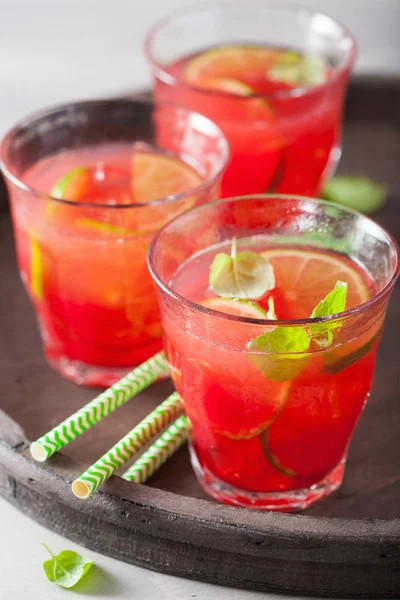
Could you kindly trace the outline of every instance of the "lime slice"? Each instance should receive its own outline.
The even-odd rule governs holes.
[[[268,319],[268,313],[256,303],[249,300],[239,299],[213,298],[208,298],[199,302],[200,305],[222,313],[248,318],[263,319],[263,318]]]
[[[333,375],[334,375],[347,368],[362,358],[370,352],[380,337],[382,332],[382,325],[379,329],[372,334],[369,340],[357,345],[357,341],[350,342],[339,347],[335,347],[324,353],[325,371]]]
[[[197,171],[177,157],[169,156],[153,151],[134,151],[130,160],[124,168],[122,164],[125,157],[121,156],[121,166],[105,165],[103,169],[103,179],[97,177],[97,166],[80,166],[65,174],[52,188],[51,195],[57,198],[78,202],[107,204],[110,198],[118,205],[137,203],[143,204],[143,207],[128,208],[122,212],[109,210],[107,223],[90,217],[96,208],[80,207],[76,210],[56,202],[49,204],[48,211],[50,215],[56,215],[59,221],[81,229],[118,236],[144,234],[158,230],[168,220],[180,213],[193,207],[196,201],[196,195],[187,195],[172,203],[167,202],[154,205],[148,203],[187,192],[201,185],[202,179]],[[79,209],[79,218],[76,217]]]
[[[367,214],[371,214],[378,210],[382,207],[386,200],[387,190],[385,186],[377,183],[366,177],[351,177],[339,176],[331,179],[326,185],[322,194],[323,198],[330,201],[335,202]]]
[[[249,96],[249,100],[239,105],[223,103],[220,112],[222,117],[236,120],[248,116],[255,120],[271,121],[275,120],[275,113],[265,98],[250,97],[257,93],[257,83],[265,81],[265,72],[279,55],[279,51],[268,48],[237,45],[226,45],[206,51],[189,60],[184,69],[182,77],[187,82],[201,88],[223,92],[232,96],[244,97]],[[213,105],[218,103],[215,98]]]
[[[255,46],[237,45],[226,45],[211,49],[197,55],[188,61],[183,72],[183,78],[187,81],[196,85],[203,86],[207,80],[214,78],[221,79],[232,79],[240,81],[252,87],[252,81],[264,76],[267,69],[274,64],[281,52],[275,49]]]
[[[35,298],[40,301],[44,299],[44,283],[43,279],[44,269],[43,260],[40,246],[38,242],[35,238],[31,236],[30,238],[31,252],[30,270],[31,278],[31,291],[34,297]]]
[[[201,184],[202,179],[198,172],[189,165],[178,158],[162,154],[158,152],[137,152],[133,152],[131,165],[132,171],[132,180],[131,189],[134,202],[145,203],[183,193],[195,188]],[[187,199],[187,209],[193,206],[195,199],[192,197]],[[166,210],[171,210],[171,205]]]
[[[137,232],[119,226],[90,219],[81,218],[83,219],[78,219],[74,222],[77,226],[82,227],[86,229],[90,229],[102,233],[124,236],[136,234]]]
[[[276,455],[270,450],[268,441],[269,429],[267,429],[260,434],[260,440],[261,444],[264,454],[269,462],[277,471],[286,476],[290,477],[294,477],[297,475],[293,469],[284,466]]]
[[[323,57],[313,54],[302,55],[291,51],[281,55],[275,63],[269,70],[267,74],[273,81],[279,81],[295,87],[300,86],[306,86],[321,85],[327,80],[328,72],[327,65]]]
[[[76,167],[63,176],[52,188],[50,194],[55,198],[73,201],[82,200],[91,178],[91,173],[89,167]]]
[[[230,78],[209,78],[204,81],[204,86],[212,90],[216,90],[240,96],[250,96],[254,94],[254,89],[250,86],[238,80]]]
[[[275,248],[261,253],[273,266],[276,282],[276,287],[274,291],[274,297],[278,312],[281,306],[285,306],[285,318],[301,319],[308,318],[321,299],[331,292],[338,280],[348,284],[346,303],[346,308],[353,308],[367,301],[370,296],[366,280],[363,276],[361,269],[357,269],[350,261],[330,253],[316,250]]]

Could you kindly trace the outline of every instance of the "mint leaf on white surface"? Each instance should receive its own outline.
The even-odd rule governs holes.
[[[54,555],[48,546],[44,543],[42,544],[49,553],[51,558],[43,563],[43,568],[48,580],[64,588],[72,588],[83,578],[92,566],[93,562],[80,555],[76,552],[68,550],[61,551],[58,555]]]

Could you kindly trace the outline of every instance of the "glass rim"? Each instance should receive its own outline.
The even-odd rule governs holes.
[[[312,324],[334,321],[341,319],[346,319],[365,311],[375,304],[382,298],[386,296],[394,286],[400,274],[400,248],[393,236],[384,228],[373,220],[360,212],[343,206],[334,202],[303,196],[287,194],[253,194],[245,196],[239,196],[215,200],[203,205],[197,206],[175,217],[163,226],[153,237],[149,246],[147,262],[150,273],[155,283],[169,296],[192,309],[238,323],[246,323],[254,325],[275,326],[306,326]],[[325,317],[285,320],[275,320],[246,317],[225,313],[203,306],[180,295],[160,279],[153,261],[155,248],[161,235],[172,225],[189,214],[210,207],[230,202],[247,201],[256,199],[266,200],[281,199],[294,200],[300,202],[307,201],[316,207],[320,205],[333,206],[345,213],[349,213],[362,219],[375,229],[383,233],[390,245],[394,248],[396,255],[396,264],[391,278],[382,289],[365,302],[347,310]]]
[[[231,156],[231,151],[229,143],[225,135],[219,126],[208,117],[197,111],[169,102],[160,102],[152,99],[132,98],[122,98],[108,98],[87,100],[58,104],[30,113],[20,120],[7,130],[0,142],[0,170],[8,181],[22,191],[44,200],[48,200],[65,205],[80,207],[102,208],[112,210],[121,210],[154,206],[171,203],[200,192],[214,183],[216,179],[224,173],[229,163]],[[20,176],[13,172],[8,155],[10,145],[15,135],[20,131],[45,118],[61,112],[65,113],[76,107],[88,108],[108,104],[129,104],[134,105],[143,104],[155,107],[161,106],[182,111],[187,114],[198,115],[212,126],[223,143],[221,155],[221,164],[213,175],[205,178],[196,186],[177,194],[155,199],[148,202],[135,202],[127,204],[108,204],[101,202],[72,201],[56,197],[24,182]]]
[[[357,43],[354,36],[348,28],[335,18],[319,10],[305,6],[300,3],[283,0],[267,0],[262,4],[253,1],[245,3],[241,0],[221,0],[217,2],[210,0],[206,0],[173,11],[153,24],[145,37],[144,46],[145,54],[150,64],[153,74],[166,84],[170,86],[179,86],[196,92],[218,97],[231,97],[243,102],[258,98],[262,99],[300,97],[314,93],[336,82],[341,75],[354,63],[357,53]],[[286,90],[279,90],[267,94],[255,93],[244,96],[240,96],[225,91],[202,88],[184,81],[166,71],[164,67],[154,58],[152,48],[154,40],[158,33],[171,23],[175,18],[201,12],[205,9],[210,8],[215,9],[234,10],[235,8],[254,9],[267,12],[271,7],[288,12],[301,11],[310,15],[320,15],[330,20],[344,32],[342,33],[351,40],[351,48],[347,59],[342,66],[333,70],[334,74],[331,78],[320,84],[309,86],[301,86]]]

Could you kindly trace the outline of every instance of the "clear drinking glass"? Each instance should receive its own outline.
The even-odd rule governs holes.
[[[258,195],[213,202],[185,213],[168,223],[155,237],[149,249],[149,268],[157,287],[164,332],[164,345],[174,383],[184,402],[193,430],[191,453],[193,467],[202,486],[212,497],[230,504],[271,510],[290,511],[304,509],[337,489],[342,482],[348,447],[355,427],[371,391],[376,353],[390,295],[399,273],[399,251],[394,239],[376,223],[362,215],[334,204],[300,197],[275,195],[267,196]],[[217,251],[229,252],[233,237],[239,247],[265,252],[275,269],[276,286],[272,292],[278,320],[271,320],[253,304],[214,298],[208,283],[209,266]],[[292,309],[319,302],[325,296],[324,287],[333,288],[337,279],[348,283],[346,312],[317,319],[307,317],[295,320],[286,318]],[[253,343],[257,337],[277,328],[289,337],[298,332],[313,336],[309,348],[301,352],[266,349]],[[228,305],[237,307],[229,315],[223,310]],[[321,331],[329,329],[330,337],[323,339]]]
[[[218,198],[221,178],[229,156],[229,147],[220,129],[206,117],[179,107],[142,100],[119,99],[83,102],[57,107],[29,117],[8,132],[1,145],[1,165],[9,192],[19,266],[22,278],[36,311],[47,361],[64,376],[80,384],[108,386],[161,348],[161,326],[155,291],[146,264],[147,248],[154,233],[172,217],[194,206]]]
[[[316,196],[324,182],[334,171],[341,153],[341,133],[343,106],[350,72],[356,52],[354,39],[347,29],[328,16],[300,5],[278,1],[262,0],[258,2],[205,2],[173,13],[156,24],[147,35],[146,53],[153,72],[155,97],[160,100],[176,102],[193,110],[197,110],[213,119],[226,134],[232,149],[231,161],[223,179],[221,196],[270,192],[289,193]],[[288,50],[287,57],[290,62],[295,51],[305,56],[322,57],[330,71],[325,82],[306,87],[270,87],[265,91],[265,85],[256,78],[258,58],[247,58],[248,63],[243,67],[243,56],[232,53],[230,57],[220,48],[232,44],[251,49],[266,47],[278,50]],[[209,65],[203,61],[194,65],[200,54],[214,48],[213,78]]]

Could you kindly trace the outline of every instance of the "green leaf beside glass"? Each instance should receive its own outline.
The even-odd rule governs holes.
[[[92,566],[94,562],[85,558],[73,551],[65,550],[55,556],[46,544],[42,544],[50,554],[51,558],[43,563],[43,568],[48,580],[64,588],[72,588],[83,578]]]
[[[366,214],[372,214],[381,208],[386,200],[387,192],[386,186],[375,182],[367,177],[361,176],[338,176],[332,178],[325,186],[322,193],[323,199],[340,204]]]

